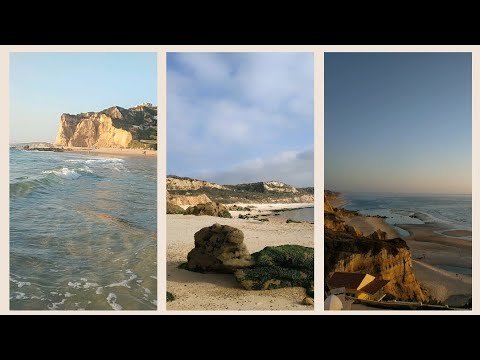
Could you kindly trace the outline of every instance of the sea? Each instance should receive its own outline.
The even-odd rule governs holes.
[[[10,149],[10,310],[155,310],[157,306],[157,184],[156,157],[138,156],[134,157],[98,156],[65,152],[30,151]]]
[[[348,193],[344,193],[343,196],[347,203],[343,207],[350,210],[355,210],[364,215],[373,215],[386,216],[385,222],[395,227],[401,236],[409,236],[408,232],[395,225],[408,224],[421,224],[427,222],[434,222],[443,224],[452,230],[472,230],[472,199],[471,195],[425,195],[397,194]]]

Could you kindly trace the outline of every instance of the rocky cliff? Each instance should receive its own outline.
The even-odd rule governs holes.
[[[172,199],[181,199],[190,196],[206,196],[213,201],[226,204],[237,203],[314,203],[314,192],[313,188],[296,188],[290,185],[277,181],[260,182],[234,185],[221,185],[206,181],[169,175],[167,178],[167,189],[172,197]],[[179,203],[178,205],[184,205]]]
[[[335,213],[325,197],[323,206],[328,210],[325,214],[324,245],[324,260],[325,280],[329,279],[334,272],[355,272],[368,273],[390,281],[384,288],[385,292],[400,300],[427,300],[428,296],[424,292],[416,279],[413,271],[411,253],[405,241],[399,238],[388,240],[383,240],[376,237],[365,237],[351,226],[344,225],[342,220]]]
[[[55,146],[80,147],[119,147],[121,148],[132,147],[156,148],[157,126],[157,107],[150,104],[142,104],[129,109],[126,109],[116,106],[97,112],[88,112],[75,115],[67,114],[61,114],[59,129],[55,141]]]
[[[225,187],[217,184],[201,180],[193,179],[187,177],[167,176],[167,190],[197,190],[201,188],[227,189]]]

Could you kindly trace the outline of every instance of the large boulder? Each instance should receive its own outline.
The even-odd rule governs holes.
[[[209,203],[194,205],[196,206],[191,206],[186,209],[184,213],[186,215],[206,215],[227,218],[232,218],[230,213],[225,206],[220,203],[216,202],[207,202]]]
[[[185,210],[181,207],[175,204],[168,200],[167,199],[166,208],[166,213],[169,214],[184,214]]]
[[[251,266],[252,264],[251,256],[243,242],[244,238],[243,232],[236,228],[226,225],[215,224],[211,226],[203,228],[194,234],[195,243],[195,248],[190,251],[187,257],[188,261],[185,266],[187,270],[203,272],[231,273],[240,268]]]
[[[297,245],[282,245],[280,246],[270,246],[252,255],[255,265],[235,271],[235,277],[244,288],[248,290],[266,290],[287,287],[305,287],[309,296],[313,297],[314,293],[314,248]]]

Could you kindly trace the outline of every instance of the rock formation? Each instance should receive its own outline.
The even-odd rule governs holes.
[[[180,177],[171,175],[167,177],[167,190],[197,190],[206,187],[216,189],[226,189],[225,187],[217,184],[201,180],[193,179],[186,177]]]
[[[169,195],[169,201],[173,204],[181,206],[182,205],[195,205],[208,203],[213,201],[210,198],[204,194],[199,194],[201,195]]]
[[[125,148],[131,146],[133,142],[138,147],[149,147],[156,148],[157,120],[157,108],[149,104],[143,104],[129,109],[126,109],[116,106],[97,112],[91,112],[74,115],[68,114],[62,114],[60,120],[60,124],[55,143],[56,146],[78,147],[104,147]]]
[[[243,242],[244,236],[242,231],[234,227],[217,224],[203,228],[194,234],[195,243],[195,248],[190,251],[187,257],[188,261],[186,267],[189,271],[208,272],[231,273],[237,269],[247,267],[252,265],[251,256]]]
[[[181,207],[175,204],[168,200],[167,199],[166,206],[166,213],[169,214],[184,214],[185,210]]]
[[[297,188],[278,181],[272,181],[233,185],[221,185],[206,181],[170,175],[167,178],[167,189],[171,195],[175,198],[183,196],[206,196],[214,201],[220,202],[225,204],[242,203],[314,203],[314,188]]]
[[[185,210],[184,215],[204,215],[220,217],[227,218],[231,218],[231,215],[225,206],[217,202],[211,202],[204,204],[200,204],[193,206],[191,206]]]
[[[334,272],[355,272],[368,273],[390,281],[384,288],[385,292],[400,300],[416,300],[423,301],[429,298],[423,291],[415,277],[412,267],[412,260],[410,251],[405,241],[399,238],[387,240],[385,232],[378,230],[365,238],[362,233],[351,226],[345,225],[339,214],[343,212],[334,210],[333,212],[324,212],[324,273],[326,282]],[[325,209],[329,208],[328,200],[324,197]]]
[[[248,290],[266,290],[287,287],[294,287],[298,286],[306,289],[309,296],[313,297],[314,293],[314,249],[298,245],[282,245],[280,246],[269,246],[258,252],[252,254],[254,265],[250,267],[241,269],[235,271],[235,277],[244,288]]]

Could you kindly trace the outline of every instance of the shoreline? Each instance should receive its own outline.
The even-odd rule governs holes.
[[[181,215],[167,214],[167,290],[177,296],[175,300],[167,303],[167,310],[298,310],[309,311],[313,310],[313,306],[301,305],[302,300],[306,296],[305,289],[299,287],[285,288],[270,290],[245,290],[238,283],[232,274],[205,274],[179,269],[178,265],[186,261],[188,252],[194,248],[194,233],[204,227],[218,223],[235,227],[241,230],[245,234],[244,242],[249,252],[254,253],[268,246],[292,244],[314,247],[314,225],[307,223],[288,223],[271,219],[267,222],[258,221],[253,219],[223,218],[207,216]]]
[[[95,149],[84,147],[64,147],[66,153],[77,153],[89,155],[105,155],[128,156],[135,156],[152,157],[156,157],[158,151],[149,149],[147,150],[142,149],[116,148],[95,148]]]
[[[360,230],[366,235],[378,229],[387,232],[387,239],[399,237],[405,240],[410,250],[412,257],[413,270],[416,278],[429,295],[451,306],[461,305],[472,297],[472,248],[471,231],[454,229],[447,224],[430,222],[422,224],[396,224],[395,226],[407,232],[409,236],[400,236],[393,226],[385,222],[383,218],[369,217],[362,215],[344,219],[347,225],[351,225]]]

